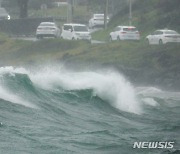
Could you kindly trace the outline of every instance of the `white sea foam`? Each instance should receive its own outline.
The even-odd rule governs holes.
[[[180,92],[166,91],[164,91],[158,88],[154,87],[137,87],[135,91],[136,91],[136,95],[140,95],[144,97],[145,98],[159,98],[165,100],[169,100],[170,99],[178,101],[180,100]],[[163,101],[165,102],[167,101]]]
[[[12,74],[16,73],[23,74],[28,74],[28,71],[25,69],[21,67],[17,68],[15,68],[11,66],[7,66],[5,67],[0,67],[0,75],[6,74],[7,73]]]
[[[160,93],[164,92],[160,89],[155,87],[137,87],[136,90],[137,92],[135,93],[139,94],[148,95],[153,94]]]
[[[146,98],[142,99],[143,102],[148,105],[153,106],[157,106],[159,104],[152,98]]]
[[[10,92],[9,92],[3,88],[1,86],[0,88],[0,99],[2,99],[9,102],[22,105],[28,107],[32,108],[36,108],[36,106],[31,103],[28,102],[22,99],[21,97],[17,96],[17,94],[13,94]]]
[[[114,71],[94,72],[91,71],[87,72],[73,72],[65,70],[59,69],[46,68],[41,71],[39,71],[36,73],[30,74],[30,78],[34,84],[46,89],[54,89],[58,86],[59,86],[67,90],[74,90],[93,89],[94,93],[103,99],[109,102],[115,107],[121,110],[134,113],[139,114],[142,112],[140,103],[137,101],[134,90],[132,86],[123,76],[118,73]]]

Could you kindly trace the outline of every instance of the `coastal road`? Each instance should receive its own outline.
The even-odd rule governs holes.
[[[31,41],[35,42],[39,40],[35,37],[12,37],[12,39],[24,40]],[[102,44],[107,43],[105,41],[91,40],[91,44]]]

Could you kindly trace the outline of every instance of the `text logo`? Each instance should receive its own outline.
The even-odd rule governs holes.
[[[149,149],[168,149],[166,148],[171,149],[174,147],[174,142],[134,142],[133,148],[137,148],[141,149],[139,148],[146,149],[146,148]]]

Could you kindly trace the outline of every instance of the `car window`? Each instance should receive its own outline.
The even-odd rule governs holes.
[[[72,26],[68,25],[64,25],[64,28],[62,29],[67,30],[72,30]]]
[[[159,31],[158,35],[162,35],[164,33],[161,31]]]
[[[120,31],[121,29],[121,27],[117,27],[113,30],[116,31]]]
[[[151,35],[155,35],[156,33],[156,31],[155,31],[151,33]]]
[[[163,33],[168,34],[179,34],[175,31],[166,31]]]
[[[88,30],[86,26],[74,26],[74,31],[81,32],[87,32]]]
[[[104,14],[97,14],[99,15],[94,15],[94,18],[104,18]]]
[[[153,35],[162,35],[164,33],[161,31],[155,31]]]
[[[132,32],[138,31],[137,30],[137,28],[133,28],[129,27],[130,28],[123,28],[123,31]]]
[[[55,23],[41,23],[40,26],[52,26],[50,27],[55,26],[56,26]]]
[[[4,8],[0,8],[0,15],[4,15],[8,13],[7,12]]]
[[[155,31],[151,34],[153,35],[157,35],[158,33],[158,31]]]

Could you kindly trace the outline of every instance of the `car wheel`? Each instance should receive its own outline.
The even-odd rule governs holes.
[[[72,39],[73,40],[75,40],[74,36]]]
[[[89,28],[92,29],[92,25],[90,24],[89,23]]]
[[[39,39],[43,39],[43,35],[39,35],[38,37]]]
[[[42,39],[43,38],[42,35],[37,35],[36,38],[38,39]]]
[[[160,39],[159,41],[159,45],[162,45],[163,43],[164,42]]]
[[[112,36],[110,36],[109,39],[110,42],[114,41],[112,40]]]
[[[146,44],[150,45],[150,43],[149,39],[146,39]]]

